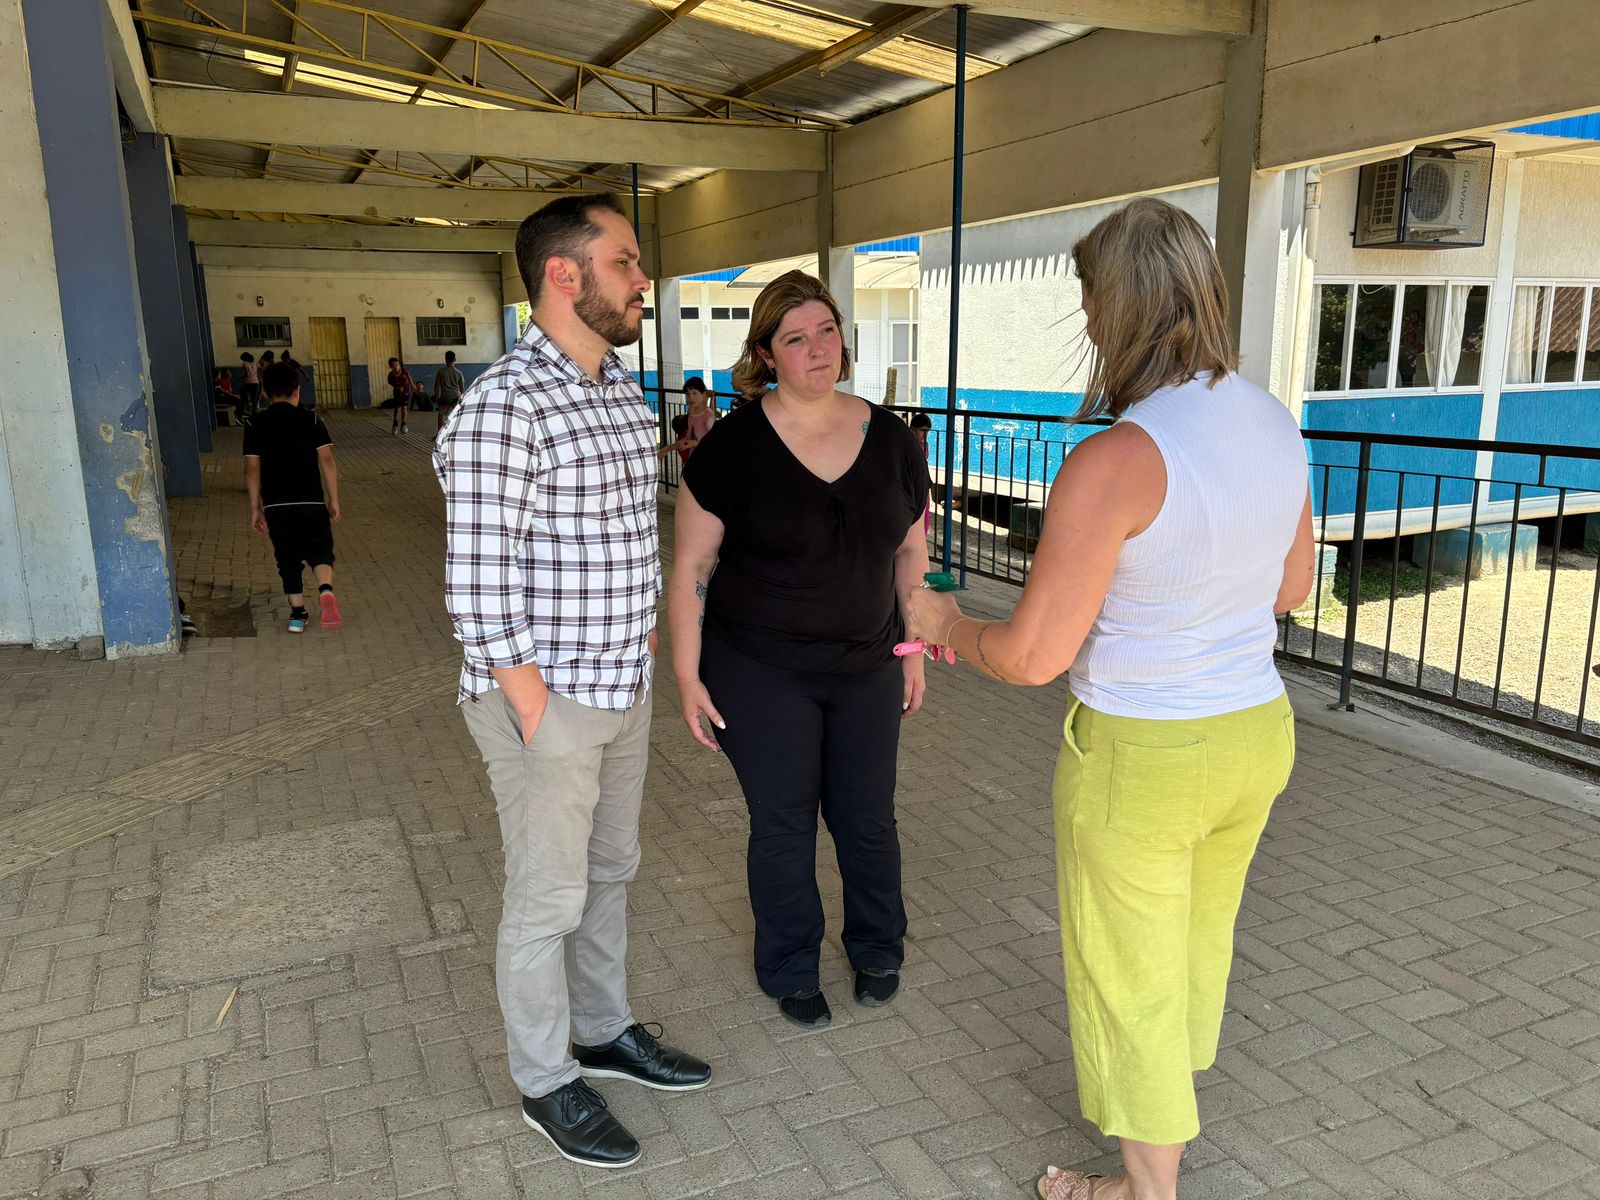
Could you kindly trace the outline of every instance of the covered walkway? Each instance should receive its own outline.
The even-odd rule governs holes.
[[[383,414],[333,415],[346,517],[336,529],[345,629],[289,637],[266,543],[248,530],[233,429],[218,430],[203,497],[171,502],[177,581],[209,633],[260,632],[195,638],[182,655],[108,662],[15,648],[0,651],[0,1195],[123,1197],[602,1197],[1021,1197],[1043,1163],[1097,1164],[1110,1149],[1077,1115],[1057,935],[1048,784],[1063,706],[1062,688],[1004,689],[967,672],[935,671],[927,710],[905,727],[900,810],[912,923],[905,992],[885,1010],[856,1008],[836,940],[825,949],[824,978],[838,1001],[833,1029],[804,1035],[782,1024],[755,985],[748,959],[743,805],[727,764],[692,745],[666,700],[657,710],[640,879],[632,889],[631,989],[638,1014],[714,1061],[710,1091],[669,1099],[614,1085],[606,1094],[647,1151],[632,1171],[578,1173],[518,1121],[491,976],[501,854],[493,807],[473,746],[450,701],[456,658],[441,600],[442,504],[426,462],[427,433],[391,439]],[[1593,789],[1390,719],[1327,714],[1322,692],[1296,684],[1301,762],[1268,832],[1245,902],[1221,1059],[1202,1087],[1203,1134],[1186,1159],[1186,1197],[1600,1197],[1600,814]],[[825,869],[833,934],[837,938],[837,875]],[[997,584],[974,600],[1001,606],[1015,594]]]

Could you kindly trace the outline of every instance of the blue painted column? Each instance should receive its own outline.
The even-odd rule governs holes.
[[[165,139],[157,135],[138,134],[122,144],[140,298],[167,495],[198,496],[202,494],[198,439],[172,221],[172,203]]]
[[[193,246],[189,242],[186,213],[180,205],[171,209],[174,235],[175,266],[179,287],[187,352],[191,393],[195,416],[195,426],[199,451],[209,453],[213,447],[212,431],[215,425],[215,410],[212,402],[205,344],[208,340],[208,332],[199,308],[194,272]]]
[[[154,408],[149,385],[116,97],[102,27],[102,0],[24,0],[23,15],[44,171],[68,371],[107,655],[117,657],[176,649],[178,641],[173,569]]]

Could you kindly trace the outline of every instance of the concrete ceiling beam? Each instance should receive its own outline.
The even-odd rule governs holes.
[[[241,212],[296,213],[391,220],[423,218],[454,220],[518,222],[561,193],[505,189],[416,187],[228,178],[185,174],[175,179],[175,202],[186,207]],[[654,197],[641,197],[641,221],[654,220]]]
[[[115,87],[120,101],[130,120],[140,133],[156,132],[152,86],[146,68],[136,29],[127,0],[102,0],[102,23],[105,29],[105,41],[110,57]]]
[[[819,172],[826,162],[826,137],[822,131],[722,123],[631,119],[536,111],[409,105],[367,100],[232,91],[155,85],[154,93],[157,128],[170,136],[225,141],[254,141],[362,148],[375,145],[422,153],[491,155],[561,161],[634,162],[656,166]]]
[[[349,250],[430,251],[465,253],[505,253],[514,250],[515,232],[510,230],[368,225],[321,222],[285,222],[194,218],[187,223],[190,239],[199,246],[260,247]]]

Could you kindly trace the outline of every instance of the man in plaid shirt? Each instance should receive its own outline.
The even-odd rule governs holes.
[[[656,603],[660,595],[654,421],[614,348],[639,340],[646,289],[635,235],[614,195],[557,199],[522,222],[515,247],[533,318],[520,341],[467,391],[438,438],[433,459],[447,503],[446,601],[466,656],[458,700],[485,763],[501,826],[507,877],[497,944],[496,986],[507,1030],[511,1074],[523,1096],[523,1117],[572,1162],[620,1168],[638,1160],[641,1148],[583,1077],[620,1078],[670,1092],[698,1089],[710,1080],[708,1064],[660,1042],[632,1017],[626,991],[626,885],[638,869],[640,808],[647,763]]]

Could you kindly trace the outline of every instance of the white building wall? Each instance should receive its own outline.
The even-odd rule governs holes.
[[[1079,284],[1071,270],[1070,252],[1074,243],[1123,202],[1117,202],[964,228],[958,376],[959,387],[1000,391],[1081,392],[1086,375],[1087,347]],[[944,389],[948,376],[950,234],[939,232],[922,238],[922,263],[920,357],[921,387]],[[1215,187],[1207,186],[1166,193],[1161,197],[1191,213],[1209,231],[1215,228]]]
[[[739,357],[750,324],[744,319],[714,320],[713,308],[752,309],[761,288],[733,286],[721,281],[683,281],[680,285],[679,308],[699,310],[696,320],[683,319],[679,347],[665,347],[669,386],[675,386],[677,378],[701,374],[710,382],[712,372],[729,372]],[[884,387],[890,320],[913,319],[918,308],[914,288],[858,288],[855,292],[855,323],[861,333],[863,346],[883,347],[881,354],[875,350],[863,369],[859,362],[852,378],[861,394],[879,399]],[[645,370],[657,370],[653,327],[647,323],[644,341]],[[624,359],[631,367],[636,361],[636,349],[624,350]]]
[[[365,317],[398,317],[403,355],[409,367],[443,363],[446,350],[454,350],[460,363],[488,364],[504,354],[500,262],[492,255],[317,251],[232,251],[209,247],[203,250],[215,360],[219,366],[236,364],[244,348],[236,344],[235,317],[286,316],[291,319],[294,357],[309,364],[311,357],[310,317],[344,317],[351,363],[365,366]],[[465,317],[468,344],[454,347],[416,345],[417,317]],[[259,359],[262,348],[249,348]]]
[[[1600,280],[1600,161],[1532,159],[1525,163],[1521,214],[1515,260],[1515,275],[1532,278]]]

